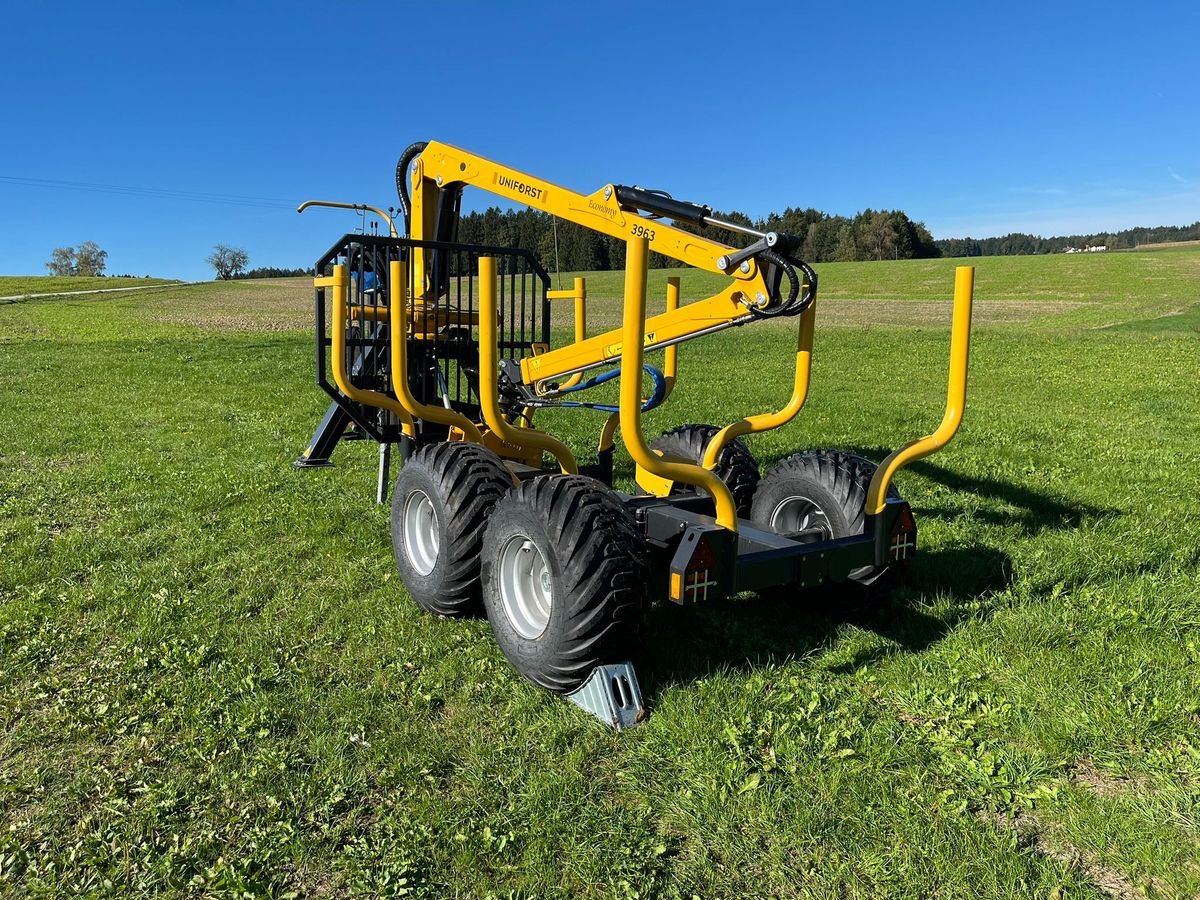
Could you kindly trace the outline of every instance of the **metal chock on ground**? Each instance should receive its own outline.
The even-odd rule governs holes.
[[[623,662],[597,666],[581,686],[565,696],[569,701],[617,730],[622,730],[639,724],[648,718],[632,662]]]

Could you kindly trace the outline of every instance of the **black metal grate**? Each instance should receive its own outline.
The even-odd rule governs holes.
[[[357,387],[391,394],[390,343],[388,281],[391,261],[414,259],[413,248],[424,251],[424,272],[408,265],[409,383],[417,398],[427,404],[449,405],[477,422],[479,418],[478,391],[478,261],[481,256],[495,257],[498,278],[499,348],[501,357],[519,358],[533,354],[534,343],[549,343],[549,277],[528,250],[362,235],[345,235],[317,261],[316,272],[327,276],[335,265],[347,265],[350,277],[346,350],[351,383]],[[316,363],[318,385],[343,407],[362,431],[379,441],[398,441],[401,429],[397,418],[384,410],[350,401],[336,389],[329,367],[331,303],[324,288],[315,289]],[[446,429],[424,422],[418,438],[443,439]],[[423,322],[431,327],[418,336],[416,326]]]

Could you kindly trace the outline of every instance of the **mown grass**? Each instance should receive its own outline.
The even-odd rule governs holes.
[[[1031,319],[1053,327],[1105,325],[1174,312],[1200,302],[1200,252],[1088,254],[893,261],[883,265],[875,262],[829,263],[819,265],[820,292],[836,315],[844,306],[838,301],[901,301],[920,304],[912,313],[924,320],[937,321],[938,309],[928,308],[929,301],[944,303],[953,287],[953,269],[960,264],[976,266],[976,311],[991,323],[1023,328]],[[685,297],[707,296],[727,284],[725,277],[692,270],[681,273],[663,269],[650,270],[648,297],[664,298],[668,275],[682,274],[681,288]],[[555,288],[560,280],[569,287],[575,274],[586,275],[589,299],[611,303],[612,317],[619,317],[619,302],[623,289],[623,273],[617,272],[551,274]],[[880,311],[877,305],[864,304],[865,311],[848,324],[871,324],[870,317]],[[1001,310],[998,316],[989,315],[993,308]]]
[[[304,288],[205,285],[132,295],[33,302],[0,308],[0,382],[5,436],[0,471],[0,892],[99,895],[122,893],[578,897],[1190,896],[1200,892],[1200,417],[1195,271],[1200,254],[1169,253],[1164,271],[1135,256],[977,261],[980,299],[1067,300],[1045,315],[976,329],[967,420],[951,447],[899,477],[920,521],[923,550],[905,587],[883,609],[847,618],[828,605],[747,598],[696,609],[657,608],[648,615],[638,671],[654,715],[640,730],[613,735],[570,706],[517,680],[481,621],[439,622],[417,612],[393,575],[385,510],[372,504],[373,446],[344,445],[333,469],[297,473],[289,467],[324,407],[312,380],[310,334],[273,328],[307,318],[311,296]],[[943,316],[885,328],[832,310],[854,298],[945,300],[953,262],[825,266],[811,401],[796,423],[748,442],[764,465],[802,446],[850,447],[873,457],[933,426],[940,415],[947,339]],[[790,384],[791,330],[774,326],[736,330],[682,349],[679,392],[647,425],[656,430],[687,421],[719,422],[783,402]],[[599,422],[564,411],[549,419],[585,456]],[[601,275],[589,283],[603,308]]]
[[[1144,244],[1135,249],[1141,252],[1183,250],[1195,250],[1200,248],[1200,240],[1191,240],[1187,241],[1179,241]]]
[[[86,290],[116,289],[123,287],[136,287],[171,283],[167,280],[131,277],[97,277],[75,276],[66,277],[56,276],[0,276],[0,297],[34,294],[48,294]]]

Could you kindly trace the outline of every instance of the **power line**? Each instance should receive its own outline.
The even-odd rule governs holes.
[[[183,190],[133,186],[9,175],[0,175],[0,183],[4,183],[27,187],[56,189],[139,197],[177,201],[246,206],[254,208],[277,209],[294,209],[294,203],[283,198],[247,196]]]

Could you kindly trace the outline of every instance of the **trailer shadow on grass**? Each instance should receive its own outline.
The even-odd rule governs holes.
[[[874,645],[859,656],[833,667],[831,671],[851,671],[896,653],[917,653],[934,644],[965,618],[986,614],[987,598],[1005,589],[1012,580],[1011,558],[1001,550],[978,544],[926,552],[913,561],[904,586],[883,599],[868,603],[842,589],[742,597],[687,609],[664,603],[651,609],[643,628],[638,670],[643,689],[652,702],[671,686],[688,683],[720,671],[745,671],[781,664],[831,647],[844,627],[856,627],[875,632],[888,642]]]
[[[1044,493],[1015,482],[987,475],[968,475],[924,459],[910,464],[904,471],[918,474],[949,489],[955,495],[971,494],[988,504],[982,508],[971,506],[969,515],[988,525],[1007,526],[1016,525],[1029,535],[1047,530],[1066,530],[1077,527],[1084,520],[1114,515],[1119,511]],[[880,463],[891,451],[881,447],[851,447],[844,451]],[[917,508],[919,525],[920,514],[947,517],[959,514],[961,510],[947,506]],[[762,460],[762,468],[764,472],[782,456]]]
[[[652,608],[643,627],[639,667],[644,689],[651,702],[672,685],[690,682],[719,671],[746,671],[803,657],[833,646],[846,626],[871,630],[886,640],[874,642],[857,657],[834,666],[833,671],[850,671],[892,654],[920,652],[939,640],[965,618],[987,617],[992,607],[991,598],[1005,590],[1013,580],[1011,556],[996,547],[976,542],[919,552],[908,568],[903,585],[882,601],[857,603],[845,588],[744,597],[685,609],[666,603]],[[967,515],[982,526],[1017,527],[1030,536],[1046,530],[1071,530],[1089,519],[1115,515],[1116,511],[1049,494],[993,476],[964,474],[923,459],[909,469],[949,489],[950,496],[966,497],[961,505],[953,501],[915,508],[918,521]],[[853,447],[846,450],[878,462],[890,451],[876,447]],[[777,459],[761,460],[765,472]]]
[[[1016,525],[1028,535],[1047,530],[1068,530],[1076,527],[1086,520],[1116,515],[1120,511],[1066,498],[1050,495],[1011,481],[988,475],[968,475],[924,459],[912,463],[904,471],[918,474],[949,489],[955,495],[970,494],[984,501],[984,505],[970,504],[968,514],[984,524],[1004,527]],[[949,505],[915,507],[919,524],[921,516],[953,517],[968,510],[964,507]],[[847,447],[842,449],[878,463],[891,451],[880,447]],[[632,483],[634,478],[633,464],[627,459],[618,458],[614,472],[617,479]],[[765,473],[777,462],[790,454],[763,456],[759,461],[761,470]]]

